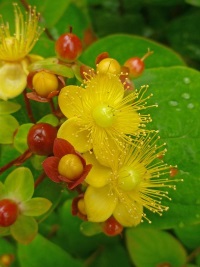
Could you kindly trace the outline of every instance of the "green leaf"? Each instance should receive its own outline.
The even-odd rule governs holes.
[[[0,227],[0,236],[3,236],[9,234],[9,227]]]
[[[5,188],[3,183],[1,181],[0,183],[0,199],[2,199],[4,194],[5,194]]]
[[[19,244],[18,249],[18,255],[21,267],[25,267],[29,266],[30,267],[48,266],[52,266],[67,267],[65,266],[81,267],[82,265],[79,260],[73,258],[66,252],[61,248],[49,241],[45,238],[38,234],[36,238],[27,246],[24,246]]]
[[[196,258],[196,262],[197,266],[200,266],[200,255],[198,254]]]
[[[46,115],[40,119],[37,123],[39,123],[43,122],[48,123],[55,127],[58,126],[59,122],[58,118],[54,115],[52,114],[48,114]]]
[[[33,63],[29,66],[29,71],[35,71],[44,70],[42,69],[48,70],[57,75],[59,75],[65,77],[71,78],[75,75],[74,74],[71,68],[65,65],[59,63],[57,58],[48,58],[43,60],[37,61]]]
[[[49,39],[45,34],[44,32],[34,47],[31,52],[31,54],[34,54],[39,55],[45,58],[46,58],[50,57],[55,56],[55,43],[54,41]]]
[[[128,250],[131,258],[134,264],[138,267],[151,267],[160,266],[165,263],[167,263],[171,266],[176,267],[182,267],[186,262],[186,252],[182,246],[173,236],[166,232],[152,229],[138,228],[129,228],[126,233],[126,241]]]
[[[0,248],[1,248],[0,252],[0,256],[4,254],[11,254],[12,252],[12,255],[15,251],[14,245],[10,242],[8,241],[4,238],[0,238]]]
[[[34,181],[33,176],[31,172],[28,168],[24,167],[20,167],[18,168],[17,168],[8,175],[5,181],[5,189],[8,194],[8,196],[15,198],[20,202],[29,200],[32,196],[34,191]]]
[[[52,204],[48,199],[42,198],[36,197],[38,198],[33,198],[27,201],[22,203],[21,207],[22,211],[23,214],[27,216],[39,216],[43,214],[49,210]]]
[[[8,101],[0,101],[0,115],[7,115],[15,112],[19,110],[22,107],[17,103],[16,103]]]
[[[17,242],[24,244],[27,244],[31,242],[35,237],[38,231],[38,225],[35,219],[31,217],[23,216],[25,215],[20,215],[17,220],[10,228],[11,235],[17,240]]]
[[[0,164],[1,168],[5,166],[14,159],[19,157],[20,155],[18,151],[12,146],[14,145],[7,144],[5,145],[0,145]],[[5,171],[0,175],[0,181],[4,181],[9,173],[16,167],[14,166],[11,167]]]
[[[199,118],[200,108],[199,99],[200,95],[199,93],[200,73],[192,69],[185,67],[171,67],[167,68],[147,69],[144,74],[134,82],[137,89],[144,84],[149,84],[148,94],[154,93],[152,97],[148,100],[148,105],[158,104],[158,108],[152,108],[144,111],[145,114],[150,113],[152,118],[152,122],[146,126],[150,129],[159,129],[160,143],[167,142],[167,152],[163,160],[172,165],[178,165],[179,174],[170,181],[177,186],[177,190],[167,190],[172,201],[163,200],[163,204],[169,207],[168,211],[163,213],[162,217],[147,211],[145,211],[152,222],[152,226],[167,229],[175,227],[198,223],[200,222],[200,177],[199,173],[200,151],[199,141],[200,137],[200,123]],[[173,182],[173,179],[183,179],[185,182]]]
[[[185,0],[185,2],[191,5],[192,5],[200,7],[200,0]]]
[[[16,149],[21,153],[23,153],[28,149],[27,138],[28,133],[30,129],[34,124],[30,123],[28,123],[20,125],[17,131],[17,132],[14,137],[14,141],[13,144],[15,148]]]
[[[67,251],[78,257],[84,256],[82,257],[86,257],[89,253],[93,252],[100,246],[107,244],[111,245],[112,244],[117,243],[117,241],[119,241],[118,237],[114,237],[112,238],[108,237],[101,233],[97,235],[93,236],[85,236],[80,230],[81,225],[83,221],[79,218],[77,216],[73,216],[71,212],[71,208],[72,202],[71,200],[67,200],[60,208],[58,213],[59,217],[58,218],[60,222],[60,226],[57,232],[57,237],[58,237],[57,241],[59,244],[61,246]]]
[[[80,60],[87,64],[91,66],[95,66],[95,59],[100,53],[105,52],[109,53],[110,57],[114,58],[120,62],[120,64],[124,64],[125,61],[131,57],[137,56],[142,58],[147,52],[148,48],[155,53],[149,57],[145,60],[145,64],[146,68],[165,66],[183,65],[185,64],[179,55],[173,51],[166,47],[153,41],[137,36],[121,34],[117,34],[115,35],[111,35],[101,39],[92,44],[89,48],[85,50],[85,52],[81,55]]]
[[[35,5],[37,6],[37,10],[41,12],[43,18],[43,22],[45,26],[45,27],[49,28],[53,27],[63,14],[68,6],[70,2],[70,0],[59,0],[59,3],[55,1],[48,0],[40,1],[30,0],[29,3],[30,4]]]
[[[184,14],[180,16],[175,19],[170,23],[169,24],[167,28],[166,36],[171,46],[172,47],[181,53],[183,56],[191,58],[195,60],[199,60],[200,58],[199,48],[200,42],[199,30],[198,27],[194,27],[193,25],[197,25],[200,15],[200,10],[198,9],[197,9],[193,12]]]
[[[57,38],[62,34],[68,32],[69,32],[69,27],[71,24],[73,32],[73,33],[77,35],[79,38],[83,39],[84,32],[88,26],[88,19],[86,15],[87,15],[85,11],[87,10],[87,6],[85,1],[73,2],[71,0],[71,2],[68,7],[63,14],[63,15],[60,19],[56,24],[56,31],[53,31],[57,33]],[[65,18],[67,18],[67,24],[65,19]]]
[[[62,188],[59,184],[52,182],[47,176],[46,179],[45,179],[40,183],[38,187],[37,186],[34,193],[34,197],[39,197],[41,196],[48,199],[52,202],[57,202],[59,198],[60,200],[61,193],[63,189]]]
[[[85,221],[81,223],[80,227],[80,231],[86,236],[92,236],[97,234],[102,233],[102,226],[98,223],[94,223],[89,221]]]
[[[53,182],[47,177],[35,188],[34,197],[42,197],[48,199],[52,204],[51,208],[48,211],[48,212],[41,216],[42,217],[37,220],[40,221],[41,221],[49,215],[55,208],[58,205],[62,195],[62,188],[60,185]]]
[[[176,235],[183,244],[188,248],[192,250],[198,247],[200,247],[200,223],[198,224],[192,225],[184,227],[178,227],[174,229]]]
[[[90,266],[91,267],[103,267],[120,266],[131,267],[132,265],[129,259],[129,257],[127,251],[126,252],[125,247],[120,244],[114,244],[111,246],[100,247],[96,252],[97,255],[95,259]]]
[[[31,158],[31,162],[33,166],[36,170],[43,170],[42,162],[43,162],[46,157],[47,156],[42,156],[34,154],[33,154]]]
[[[19,125],[18,121],[11,115],[3,115],[5,116],[0,116],[0,123],[1,127],[0,136],[0,144],[11,144],[13,142],[13,138],[14,134],[17,129]]]

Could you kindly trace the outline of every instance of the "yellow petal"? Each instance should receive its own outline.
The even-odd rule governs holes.
[[[85,131],[80,131],[80,127],[78,124],[79,121],[76,117],[69,119],[62,124],[58,131],[57,136],[59,138],[65,139],[66,140],[72,144],[78,152],[83,153],[90,150],[91,148],[88,142],[87,143],[88,137],[88,131],[84,130]]]
[[[131,106],[127,106],[127,107],[122,108],[122,111],[117,113],[117,114],[114,126],[117,130],[117,131],[122,132],[125,134],[129,134],[130,133],[132,134],[137,133],[139,126],[141,122],[141,117]]]
[[[17,96],[22,93],[26,86],[26,79],[27,77],[25,73],[21,64],[19,63],[4,63],[0,68],[0,99],[6,100]]]
[[[111,169],[100,164],[95,157],[94,153],[92,154],[88,152],[84,154],[83,157],[86,161],[87,164],[92,164],[92,168],[88,174],[85,180],[86,182],[94,187],[102,187],[106,185],[109,181],[109,179],[111,175]]]
[[[29,59],[27,58],[29,57],[25,57],[24,59],[20,61],[20,63],[22,67],[25,74],[28,75],[29,73],[28,67],[30,63]]]
[[[33,54],[29,54],[28,56],[27,54],[27,58],[31,61],[29,62],[33,63],[37,61],[45,59],[44,58],[38,55]]]
[[[106,74],[98,73],[98,74],[94,76],[89,80],[87,82],[87,86],[86,90],[87,92],[85,96],[93,96],[93,103],[105,103],[112,107],[119,103],[123,99],[124,93],[124,89],[123,85],[119,79],[118,75],[114,75]]]
[[[116,159],[122,151],[119,150],[119,148],[113,139],[114,139],[113,136],[108,136],[107,133],[102,131],[98,133],[98,130],[95,137],[95,132],[93,135],[93,150],[95,155],[97,159],[100,163],[101,164],[105,166],[111,167],[113,166],[113,162],[116,162],[115,158]],[[122,143],[124,141],[119,139],[118,137],[118,141]],[[102,143],[101,141],[102,139]]]
[[[143,210],[143,206],[139,204],[136,202],[132,202],[132,207],[130,208],[127,207],[124,203],[119,201],[113,213],[113,215],[117,221],[121,224],[126,227],[130,227],[138,225],[141,222]]]
[[[91,186],[88,187],[85,193],[84,199],[85,203],[85,207],[87,215],[89,221],[96,222],[103,222],[109,218],[112,214],[116,206],[117,200],[115,196],[110,190],[110,186],[106,184],[106,186],[99,188],[95,188]]]
[[[75,117],[73,116],[78,116],[82,111],[82,97],[85,92],[83,88],[77,86],[71,85],[70,85],[63,88],[62,89],[59,95],[58,100],[59,106],[64,115],[68,118]]]

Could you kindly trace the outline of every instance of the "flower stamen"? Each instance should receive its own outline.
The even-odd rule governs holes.
[[[33,8],[29,7],[29,12],[26,12],[26,16],[23,15],[18,5],[14,3],[15,26],[15,31],[13,35],[12,35],[9,27],[9,23],[4,23],[2,16],[0,18],[1,22],[0,31],[0,60],[6,61],[10,61],[12,62],[21,60],[30,52],[37,41],[39,36],[40,36],[44,29],[37,25],[39,20],[40,15],[36,13],[36,9],[34,6]]]

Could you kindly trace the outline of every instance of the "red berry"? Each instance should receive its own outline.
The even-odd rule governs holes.
[[[55,51],[59,59],[66,62],[74,62],[80,55],[82,51],[82,45],[81,41],[78,36],[72,33],[64,33],[66,34],[62,34],[58,39],[55,44]]]
[[[153,51],[151,51],[148,49],[147,53],[141,58],[137,57],[133,57],[128,59],[124,64],[124,66],[128,67],[129,69],[129,74],[130,78],[136,78],[140,76],[143,72],[145,67],[144,60],[152,54],[153,54]]]
[[[1,200],[0,201],[0,226],[3,227],[7,227],[13,224],[16,220],[18,216],[19,210],[18,211],[18,206],[13,200],[7,199],[3,199]]]
[[[114,217],[110,217],[107,221],[104,222],[103,227],[103,231],[106,235],[111,236],[115,236],[119,234],[123,231],[123,227]]]
[[[124,66],[128,67],[129,69],[129,74],[131,78],[136,78],[138,77],[143,73],[144,69],[145,66],[143,61],[138,57],[131,57],[133,58],[129,58],[125,63]]]
[[[27,141],[30,151],[38,155],[45,155],[47,156],[53,153],[53,144],[55,139],[57,135],[57,128],[47,123],[40,123],[33,125],[30,129],[27,137]]]

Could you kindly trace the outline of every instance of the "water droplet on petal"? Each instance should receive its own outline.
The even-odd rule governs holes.
[[[190,79],[191,78],[185,77],[184,76],[183,81],[185,84],[189,84],[191,82]]]
[[[181,96],[185,99],[189,99],[190,98],[190,94],[188,93],[183,93]]]
[[[173,101],[169,101],[169,105],[173,106],[177,106],[178,104],[178,102],[176,101],[171,100]]]
[[[185,227],[184,226],[184,223],[182,222],[180,222],[178,226],[181,228]]]
[[[190,109],[193,109],[194,108],[194,104],[192,103],[190,103],[186,106]]]
[[[200,204],[200,199],[197,199],[196,202],[196,204]]]

